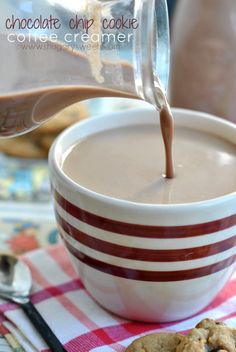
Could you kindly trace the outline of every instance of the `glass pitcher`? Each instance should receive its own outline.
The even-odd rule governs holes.
[[[236,92],[236,83],[235,79],[236,71],[236,62],[235,58],[236,54],[236,0],[180,0],[177,6],[172,30],[172,54],[170,88],[171,102],[173,106],[193,109],[208,112],[230,120],[236,123],[236,102],[235,98]]]
[[[169,31],[168,16],[166,0],[44,0],[1,0],[1,15],[0,38],[1,51],[0,62],[1,69],[0,92],[0,137],[6,137],[21,134],[33,129],[70,104],[83,100],[98,97],[125,97],[145,100],[160,109],[163,104],[163,87],[167,86],[169,66]]]

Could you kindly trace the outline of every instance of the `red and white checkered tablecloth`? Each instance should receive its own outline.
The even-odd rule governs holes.
[[[23,258],[30,268],[32,273],[33,279],[32,301],[69,352],[85,352],[89,351],[96,352],[123,352],[127,346],[136,338],[143,334],[164,331],[177,331],[184,333],[205,317],[223,320],[230,325],[236,327],[236,272],[225,288],[212,304],[199,314],[186,320],[167,324],[149,324],[127,321],[113,315],[99,306],[87,293],[69,261],[68,255],[62,244],[46,249],[41,249],[27,254]],[[16,305],[0,299],[0,323],[4,323],[18,340],[27,352],[44,351],[49,351],[42,340],[22,312]]]

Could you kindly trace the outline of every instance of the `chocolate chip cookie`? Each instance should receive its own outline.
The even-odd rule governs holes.
[[[175,333],[156,333],[158,334],[153,334],[142,337],[134,341],[126,350],[126,352],[174,352],[176,351],[176,347],[180,344],[183,338],[183,336],[179,334]]]
[[[126,352],[236,352],[236,330],[227,326],[227,325],[221,322],[210,319],[204,319],[193,329],[185,336],[175,333],[154,334],[143,337],[135,341],[127,348]]]

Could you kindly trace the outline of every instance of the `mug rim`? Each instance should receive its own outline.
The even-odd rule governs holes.
[[[50,149],[48,159],[49,165],[49,169],[54,171],[59,179],[68,187],[76,192],[88,197],[108,204],[126,207],[126,208],[149,209],[153,210],[158,209],[172,209],[170,210],[191,208],[196,210],[205,206],[214,206],[231,200],[236,199],[236,191],[217,197],[205,200],[193,202],[162,204],[146,203],[136,202],[117,198],[102,194],[87,188],[77,183],[64,173],[57,160],[58,150],[65,139],[72,133],[74,129],[78,129],[89,123],[98,121],[102,119],[106,119],[109,115],[115,116],[119,116],[125,113],[128,110],[122,110],[120,111],[103,113],[95,116],[91,119],[81,121],[64,130],[56,139]],[[172,113],[197,115],[208,119],[224,126],[233,128],[236,136],[236,124],[211,114],[194,110],[178,108],[172,108]],[[131,109],[127,112],[134,114],[144,111],[144,112],[153,111],[153,108],[146,108]]]

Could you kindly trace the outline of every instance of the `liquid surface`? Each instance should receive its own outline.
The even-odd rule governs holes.
[[[0,96],[0,137],[8,137],[24,133],[39,125],[66,107],[74,103],[96,97],[122,97],[133,98],[133,96],[116,91],[103,88],[83,87],[62,87],[64,86],[56,88],[52,87],[44,89],[6,96]]]
[[[236,191],[236,146],[219,137],[190,129],[176,127],[174,143],[175,179],[166,179],[161,172],[165,161],[164,156],[164,147],[159,126],[152,125],[141,126],[121,127],[93,135],[73,146],[66,156],[62,167],[66,175],[80,185],[101,194],[125,200],[143,203],[163,204],[186,203],[207,200]]]

